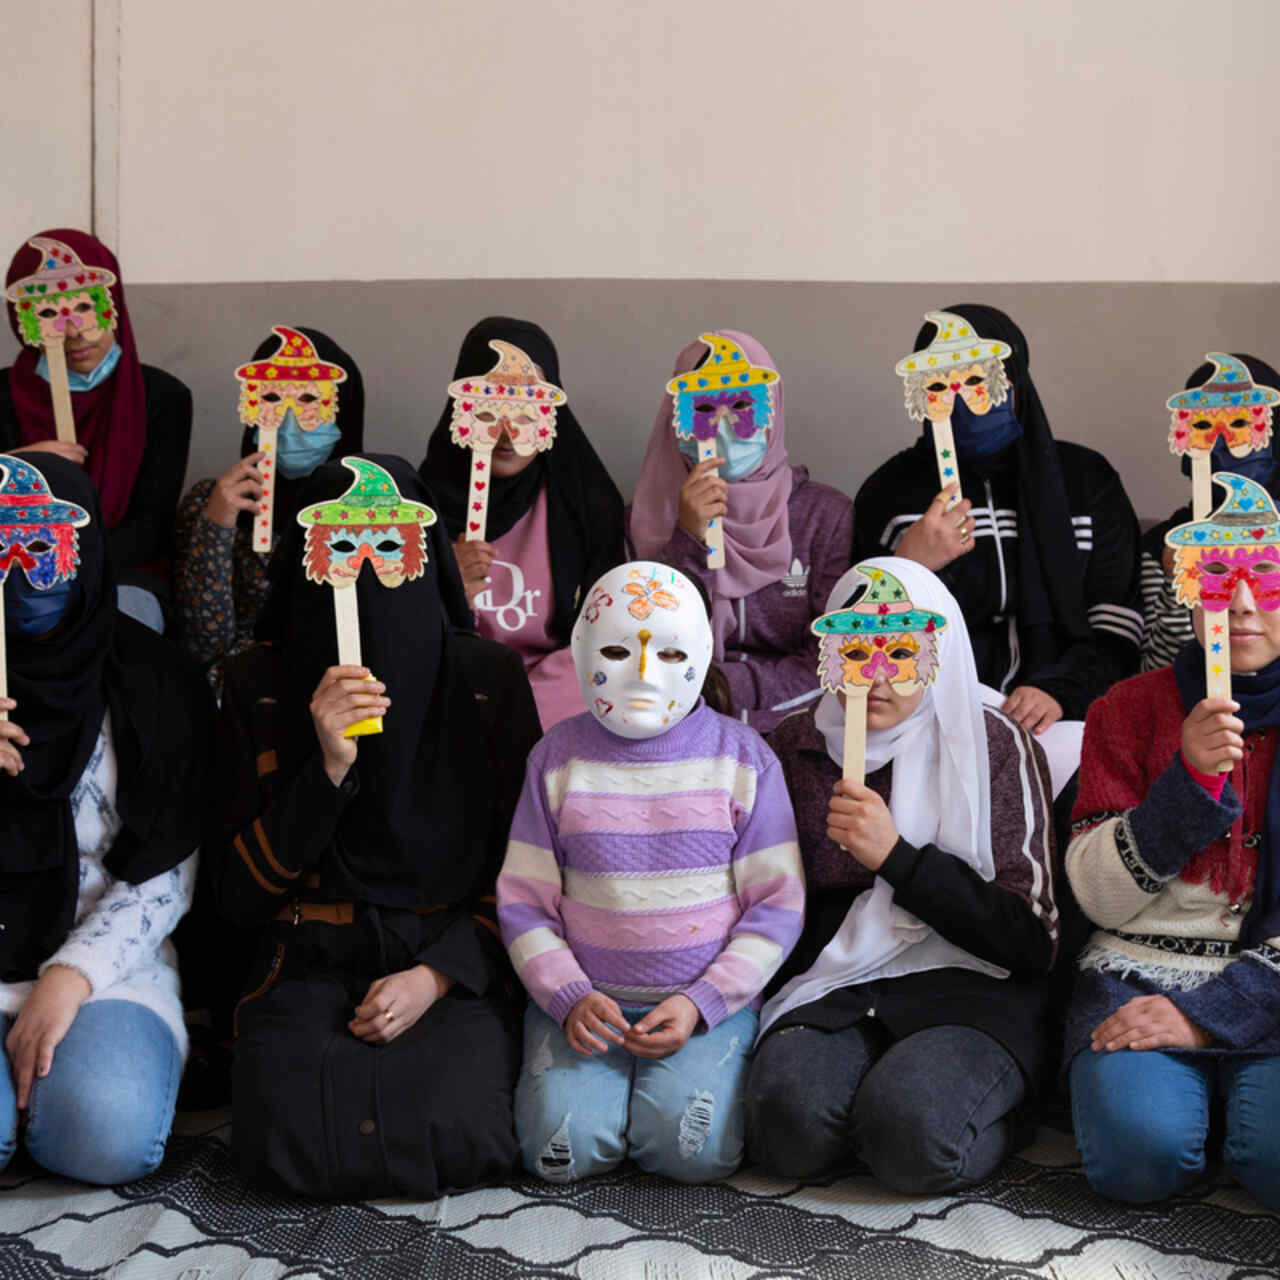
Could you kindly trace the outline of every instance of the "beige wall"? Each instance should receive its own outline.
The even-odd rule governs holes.
[[[1181,500],[1185,486],[1165,449],[1163,401],[1209,348],[1244,349],[1280,361],[1276,208],[1280,115],[1274,108],[1280,5],[1276,0],[1078,0],[1066,7],[1007,0],[923,0],[892,7],[866,0],[645,0],[384,0],[364,8],[339,0],[268,6],[259,1],[67,0],[56,9],[3,6],[6,123],[0,135],[8,242],[59,220],[115,228],[144,357],[181,375],[197,394],[191,476],[223,470],[237,439],[231,371],[274,321],[314,323],[330,331],[358,358],[370,387],[370,444],[419,457],[465,327],[492,310],[538,318],[559,342],[573,404],[627,492],[675,352],[705,326],[741,327],[764,340],[787,378],[792,453],[851,492],[879,460],[913,436],[892,370],[927,308],[969,298],[1005,306],[1029,333],[1035,374],[1058,435],[1103,449],[1119,468],[1141,515],[1158,516]],[[99,84],[98,167],[120,183],[90,185],[90,18],[98,16],[97,57],[118,80],[118,101]],[[60,51],[58,92],[33,72],[52,46]]]
[[[34,4],[8,0],[0,5],[0,141],[0,266],[7,266],[8,256],[28,235],[50,226],[88,227],[92,210],[91,171],[92,150],[91,79],[92,24],[90,0],[60,0],[55,4]]]

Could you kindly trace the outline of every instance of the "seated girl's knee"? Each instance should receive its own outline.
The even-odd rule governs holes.
[[[1224,1150],[1224,1162],[1231,1175],[1265,1207],[1273,1211],[1280,1210],[1280,1140],[1272,1139],[1267,1150],[1253,1143],[1246,1146],[1229,1140]]]
[[[544,1124],[529,1130],[528,1125],[518,1125],[522,1163],[528,1172],[544,1181],[555,1183],[568,1183],[608,1171],[620,1164],[626,1155],[620,1139],[606,1135],[590,1135],[574,1126],[572,1113],[565,1113],[553,1127]]]
[[[637,1126],[633,1110],[632,1155],[642,1170],[688,1184],[705,1183],[729,1176],[740,1166],[743,1156],[742,1098],[738,1096],[723,1104],[711,1090],[695,1089],[688,1096],[678,1117],[653,1117],[659,1121],[653,1132],[646,1132],[647,1126]]]
[[[1094,1132],[1079,1142],[1084,1172],[1091,1188],[1107,1198],[1128,1203],[1155,1203],[1190,1187],[1204,1173],[1205,1159],[1202,1144],[1193,1136],[1179,1133],[1172,1129],[1154,1130],[1138,1133],[1103,1135]]]
[[[159,1135],[128,1124],[113,1125],[107,1117],[88,1124],[47,1124],[47,1113],[38,1113],[33,1104],[33,1114],[25,1136],[25,1145],[32,1158],[49,1172],[82,1182],[106,1186],[122,1185],[146,1177],[158,1168],[164,1156],[168,1130]]]

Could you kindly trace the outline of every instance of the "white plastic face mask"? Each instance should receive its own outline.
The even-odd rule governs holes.
[[[602,725],[620,737],[636,740],[659,736],[685,717],[696,705],[712,657],[713,641],[708,615],[696,587],[682,574],[664,565],[635,561],[618,567],[601,577],[589,593],[573,629],[571,644],[579,685],[588,708]]]

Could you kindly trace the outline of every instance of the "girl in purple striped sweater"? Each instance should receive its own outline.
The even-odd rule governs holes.
[[[526,1012],[524,1065],[517,1088],[516,1128],[526,1168],[546,1180],[566,1182],[611,1169],[630,1156],[644,1169],[692,1183],[733,1173],[743,1152],[742,1093],[762,989],[792,948],[801,930],[804,890],[793,812],[777,759],[755,731],[710,709],[699,696],[713,648],[707,612],[694,585],[678,571],[651,563],[631,563],[608,572],[593,588],[572,633],[573,659],[589,712],[556,725],[531,752],[498,890],[499,922],[514,964],[533,1001]]]

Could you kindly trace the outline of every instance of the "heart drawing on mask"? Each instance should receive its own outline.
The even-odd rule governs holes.
[[[595,708],[598,715],[607,715],[611,713],[614,708],[612,703],[602,697],[597,697],[594,701]]]

